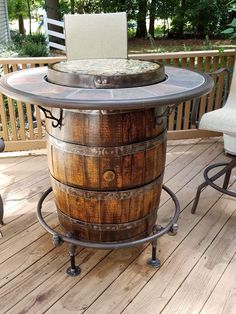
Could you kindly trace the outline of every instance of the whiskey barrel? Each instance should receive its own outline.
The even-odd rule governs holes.
[[[124,111],[95,111],[63,110],[63,124],[61,128],[53,128],[49,119],[47,123],[48,141],[48,158],[54,194],[60,221],[65,230],[77,238],[92,241],[121,241],[139,238],[150,233],[155,223],[159,201],[165,164],[166,146],[166,121],[165,106],[161,106],[155,109]],[[54,108],[52,112],[54,116],[59,116],[59,109]]]
[[[110,242],[126,241],[141,238],[151,233],[156,221],[165,164],[166,148],[166,106],[160,106],[156,108],[128,110],[92,110],[64,109],[61,128],[54,128],[49,119],[46,125],[48,136],[48,157],[53,189],[60,222],[68,234],[80,240]],[[99,94],[103,92],[101,88],[130,87],[140,84],[145,85],[145,78],[149,84],[159,80],[163,80],[163,67],[149,62],[122,60],[110,60],[107,66],[107,61],[102,60],[88,61],[79,60],[74,62],[65,62],[53,65],[48,69],[48,80],[56,84],[94,88],[94,95],[98,95],[96,88],[99,89]],[[60,117],[61,110],[57,108],[51,108],[51,112],[54,117]],[[130,88],[131,94],[134,89]],[[134,74],[133,68],[137,70]]]

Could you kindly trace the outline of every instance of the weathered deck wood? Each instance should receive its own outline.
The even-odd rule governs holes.
[[[230,313],[232,314],[236,312],[236,297],[235,293],[236,285],[236,271],[235,273],[236,265],[236,253],[228,264],[226,269],[222,276],[219,280],[215,288],[207,301],[202,308],[201,313]]]
[[[0,190],[4,200],[6,225],[0,228],[4,236],[0,241],[0,313],[106,313],[166,313],[234,313],[236,305],[235,294],[235,242],[236,236],[235,221],[236,200],[225,196],[209,187],[203,191],[196,215],[191,215],[190,210],[197,186],[202,182],[202,170],[210,163],[222,161],[228,159],[224,156],[222,140],[217,139],[170,142],[168,148],[165,177],[165,182],[178,196],[181,207],[181,214],[179,220],[179,231],[176,237],[163,236],[158,241],[158,250],[162,265],[159,270],[149,268],[145,263],[150,254],[150,244],[133,248],[114,251],[83,249],[78,249],[76,261],[82,268],[81,276],[73,278],[66,276],[65,271],[68,266],[67,245],[56,248],[52,245],[51,238],[40,226],[35,215],[35,207],[40,196],[50,183],[47,171],[46,156],[0,158]],[[171,216],[173,205],[168,196],[163,192],[158,219],[163,225]],[[46,220],[57,229],[58,221],[53,200],[49,199],[44,209]],[[231,184],[234,184],[235,176],[232,176]]]

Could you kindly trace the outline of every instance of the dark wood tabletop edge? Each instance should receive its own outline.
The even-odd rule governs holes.
[[[214,85],[213,79],[207,74],[194,71],[198,73],[204,77],[205,82],[201,85],[188,91],[177,93],[170,95],[158,97],[143,98],[133,99],[131,100],[123,99],[97,100],[87,100],[58,98],[51,98],[43,96],[38,96],[21,91],[12,87],[7,84],[7,76],[0,78],[0,91],[4,94],[17,100],[47,107],[51,107],[69,109],[79,109],[92,110],[97,109],[106,110],[129,109],[133,109],[150,108],[162,105],[168,105],[180,103],[189,100],[200,97],[209,93],[212,89]],[[11,73],[8,77],[13,74],[15,73]]]

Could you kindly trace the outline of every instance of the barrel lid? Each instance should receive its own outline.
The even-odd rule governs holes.
[[[164,66],[154,62],[128,59],[82,59],[80,60],[74,60],[57,62],[48,66],[47,76],[47,80],[52,83],[65,86],[85,88],[119,88],[143,86],[154,84],[165,80],[165,75]]]

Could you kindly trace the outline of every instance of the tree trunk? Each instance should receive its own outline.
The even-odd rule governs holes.
[[[49,18],[57,20],[61,20],[62,16],[61,16],[59,4],[59,0],[45,0],[47,16]]]
[[[164,18],[163,23],[163,28],[164,38],[166,38],[166,18]]]
[[[84,0],[80,0],[77,6],[77,10],[79,14],[84,14],[85,13],[84,8],[84,4],[85,6]]]
[[[71,14],[74,14],[75,12],[75,0],[72,0],[70,1],[71,5]]]
[[[153,38],[155,34],[155,22],[156,12],[157,0],[153,0],[151,1],[150,10],[150,16],[149,29],[149,33]]]
[[[30,0],[27,0],[27,7],[28,11],[29,23],[29,32],[31,35],[32,31],[32,24],[31,13]]]
[[[19,32],[21,34],[25,34],[24,21],[23,15],[21,14],[19,14],[18,17]]]
[[[59,1],[60,0],[45,0],[46,7],[45,8],[47,13],[47,17],[52,19],[61,21],[62,18],[60,10]],[[63,31],[62,27],[55,25],[53,25],[49,24],[48,27],[49,30],[55,31],[61,33],[63,33]],[[51,40],[58,43],[63,44],[63,40],[62,39],[51,36],[50,35],[50,40]]]
[[[137,24],[136,37],[139,38],[145,38],[147,35],[146,21],[147,9],[147,0],[138,0],[138,11],[139,9],[137,16]]]
[[[180,18],[178,28],[178,33],[179,37],[183,37],[184,33],[184,23],[185,25],[184,18],[186,10],[186,0],[182,0],[181,2],[180,13]]]

